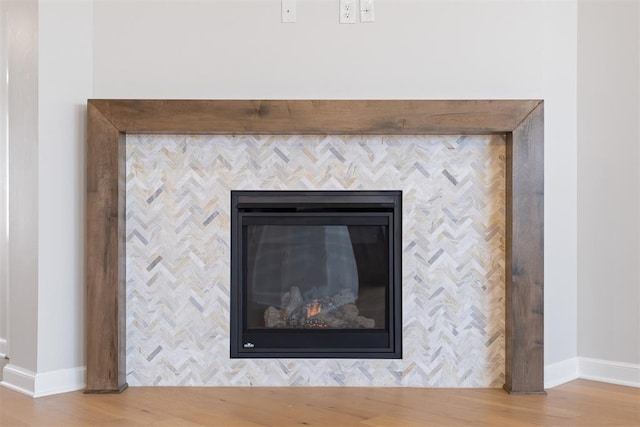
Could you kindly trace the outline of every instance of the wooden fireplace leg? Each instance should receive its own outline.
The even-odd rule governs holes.
[[[544,155],[543,141],[544,135],[544,125],[543,105],[541,102],[507,137],[506,257],[505,364],[505,382],[504,389],[511,394],[544,394],[544,314],[543,286],[544,280],[544,175],[543,171]]]
[[[86,337],[87,393],[94,392],[105,393],[122,391],[126,388],[125,307],[125,161],[125,134],[118,131],[93,105],[89,104],[88,109],[86,214],[87,218],[85,250],[86,300]]]

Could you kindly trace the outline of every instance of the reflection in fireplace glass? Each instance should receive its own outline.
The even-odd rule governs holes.
[[[389,225],[244,225],[243,232],[245,255],[244,277],[247,294],[246,311],[248,329],[308,329],[383,329],[387,328],[386,309],[388,304],[389,280]]]

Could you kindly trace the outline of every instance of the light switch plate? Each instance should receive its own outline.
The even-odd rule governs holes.
[[[360,22],[367,23],[374,22],[374,0],[360,0]]]
[[[281,3],[282,23],[292,23],[296,22],[296,0],[281,0]]]

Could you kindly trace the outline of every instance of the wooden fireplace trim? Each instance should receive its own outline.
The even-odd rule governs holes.
[[[544,268],[543,264],[544,140],[543,100],[458,100],[454,101],[402,100],[351,101],[339,100],[88,100],[85,257],[87,392],[118,392],[126,389],[125,253],[125,135],[129,133],[224,134],[347,134],[382,135],[449,134],[506,134],[506,217],[505,390],[513,394],[544,393],[543,358],[543,296]]]

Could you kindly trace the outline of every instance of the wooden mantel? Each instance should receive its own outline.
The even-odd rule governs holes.
[[[126,389],[125,348],[125,134],[132,133],[224,134],[354,134],[376,135],[459,134],[507,134],[506,183],[506,305],[505,316],[506,356],[505,390],[513,394],[544,393],[543,362],[543,245],[544,160],[543,155],[543,102],[539,100],[481,100],[463,101],[395,100],[386,101],[286,100],[255,101],[241,100],[88,100],[87,176],[85,265],[86,269],[86,326],[87,392],[118,392]]]

